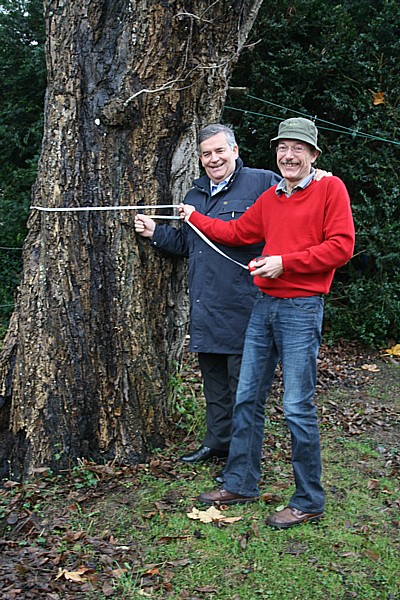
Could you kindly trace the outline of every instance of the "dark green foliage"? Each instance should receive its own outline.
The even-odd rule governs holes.
[[[21,251],[8,249],[22,246],[26,232],[25,227],[30,201],[30,190],[35,178],[43,127],[43,109],[46,81],[44,55],[44,26],[41,0],[1,0],[0,5],[0,199],[0,332],[3,330],[12,308],[14,290],[19,278],[21,267]]]
[[[225,122],[233,123],[237,132],[242,157],[248,165],[276,169],[275,156],[269,149],[269,139],[275,134],[279,121],[299,113],[317,118],[323,153],[318,166],[332,171],[344,180],[351,196],[357,232],[355,258],[337,273],[331,293],[326,303],[326,338],[357,338],[368,344],[378,345],[400,340],[400,306],[399,157],[400,6],[397,0],[372,1],[356,0],[333,2],[326,0],[264,0],[250,43],[260,41],[250,50],[244,51],[234,73],[232,85],[249,87],[250,96],[229,96],[223,116]],[[0,1],[0,208],[0,246],[20,247],[24,238],[31,186],[34,180],[42,133],[43,102],[45,89],[44,34],[41,0]],[[0,329],[9,315],[13,292],[21,267],[20,252],[0,249]],[[373,105],[374,93],[384,92],[384,104]]]
[[[326,334],[330,340],[338,337],[355,338],[374,346],[400,339],[400,259],[399,202],[400,179],[399,170],[400,146],[399,136],[400,64],[400,5],[396,0],[376,1],[355,0],[333,3],[327,0],[273,0],[263,3],[251,41],[260,41],[252,50],[244,52],[235,70],[232,86],[248,86],[249,96],[229,96],[224,113],[224,121],[235,125],[242,156],[248,165],[276,169],[275,156],[269,149],[269,139],[275,135],[279,121],[300,114],[317,118],[322,153],[317,165],[333,172],[344,180],[351,196],[356,225],[357,241],[354,259],[337,273],[331,293],[326,303]],[[384,103],[374,105],[374,94],[384,92]]]

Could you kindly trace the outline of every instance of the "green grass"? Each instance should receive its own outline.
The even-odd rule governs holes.
[[[366,498],[368,510],[350,495],[345,502],[328,502],[326,519],[321,524],[304,526],[288,531],[276,532],[266,527],[264,521],[266,510],[261,504],[228,510],[229,515],[243,515],[243,522],[222,528],[190,522],[185,515],[183,507],[170,516],[156,516],[142,529],[125,530],[124,537],[146,548],[146,562],[157,564],[158,576],[138,580],[136,572],[130,579],[126,575],[123,586],[133,599],[140,589],[151,588],[152,597],[164,597],[166,588],[156,589],[172,570],[173,574],[171,596],[178,599],[183,589],[195,594],[197,588],[211,587],[217,598],[232,599],[235,595],[242,600],[256,598],[343,598],[347,597],[368,598],[397,598],[400,591],[397,581],[398,573],[399,545],[395,544],[389,516],[381,513],[382,504]],[[181,568],[173,564],[187,557],[190,563]]]
[[[218,465],[190,467],[178,461],[185,445],[177,443],[154,453],[148,463],[135,468],[101,467],[83,461],[62,477],[48,473],[24,485],[7,487],[0,495],[1,538],[17,544],[9,547],[5,556],[9,564],[0,564],[0,593],[2,581],[21,590],[17,598],[32,598],[27,591],[32,580],[65,598],[77,600],[135,599],[146,598],[241,600],[269,599],[280,600],[348,600],[400,600],[399,567],[400,562],[399,515],[400,499],[399,476],[400,438],[398,424],[398,367],[388,367],[385,377],[364,386],[362,403],[359,388],[339,393],[337,387],[319,395],[324,470],[323,477],[327,498],[325,519],[316,524],[307,524],[285,531],[276,531],[266,526],[266,516],[289,499],[293,490],[289,439],[283,420],[271,402],[267,423],[261,490],[276,495],[272,504],[262,500],[243,506],[232,506],[223,511],[227,516],[241,516],[242,520],[228,525],[191,520],[187,515],[193,507],[206,510],[195,500],[199,493],[213,487],[213,476],[220,470]],[[176,430],[185,431],[185,394],[193,408],[193,387],[186,393],[184,383],[180,381],[180,409]],[[80,583],[55,577],[61,568],[74,572],[81,567],[89,569]],[[360,423],[358,434],[348,433],[348,420]],[[193,420],[189,419],[190,440],[193,440]],[[201,405],[201,389],[194,393]]]
[[[206,475],[206,468],[202,468],[197,479],[185,483],[147,480],[143,488],[137,495],[137,515],[151,513],[156,499],[162,500],[166,494],[172,494],[176,501],[170,511],[157,513],[148,520],[139,517],[140,528],[135,525],[129,528],[129,520],[124,513],[119,534],[127,543],[134,541],[139,547],[146,548],[146,562],[157,565],[158,575],[138,580],[137,573],[126,576],[119,586],[123,586],[125,598],[136,598],[139,590],[151,592],[151,597],[164,598],[168,592],[172,598],[196,597],[196,589],[213,590],[208,593],[204,591],[201,596],[208,598],[251,600],[257,598],[278,598],[282,600],[299,598],[340,598],[386,599],[400,597],[398,570],[400,546],[396,522],[396,508],[390,504],[399,498],[398,483],[393,478],[378,476],[379,488],[369,489],[367,480],[381,468],[379,457],[371,448],[370,442],[343,445],[342,441],[325,451],[325,463],[329,462],[330,452],[334,451],[335,461],[326,467],[325,482],[328,498],[325,519],[318,524],[301,526],[287,531],[275,531],[266,526],[265,518],[272,508],[260,502],[240,507],[231,507],[225,512],[231,516],[243,515],[243,520],[233,525],[221,527],[189,520],[186,515],[193,505],[202,508],[193,497],[209,485]],[[369,450],[368,477],[359,466],[360,459],[365,463],[365,447]],[[161,583],[172,571],[171,588],[164,589]],[[173,564],[187,557],[190,562],[182,568]],[[291,492],[290,488],[284,494],[287,500]],[[187,591],[189,596],[179,595]]]

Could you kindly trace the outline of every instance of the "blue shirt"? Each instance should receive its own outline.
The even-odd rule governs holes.
[[[229,176],[223,181],[217,184],[215,184],[211,179],[210,182],[211,196],[215,195],[217,193],[223,189],[227,184],[231,178],[233,174]]]

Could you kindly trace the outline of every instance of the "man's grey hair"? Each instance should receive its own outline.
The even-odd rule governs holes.
[[[229,146],[232,150],[237,144],[235,136],[232,128],[229,126],[217,123],[214,124],[210,124],[201,129],[199,133],[198,140],[198,150],[200,154],[200,144],[209,138],[217,134],[223,132],[225,135]]]

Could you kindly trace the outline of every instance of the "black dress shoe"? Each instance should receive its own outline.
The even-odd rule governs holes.
[[[224,472],[222,469],[214,478],[214,480],[220,485],[222,485],[224,482]]]
[[[226,459],[228,455],[228,451],[224,451],[210,448],[202,445],[199,449],[189,454],[183,456],[179,459],[182,461],[189,464],[201,462],[205,462],[214,459],[221,460]]]

